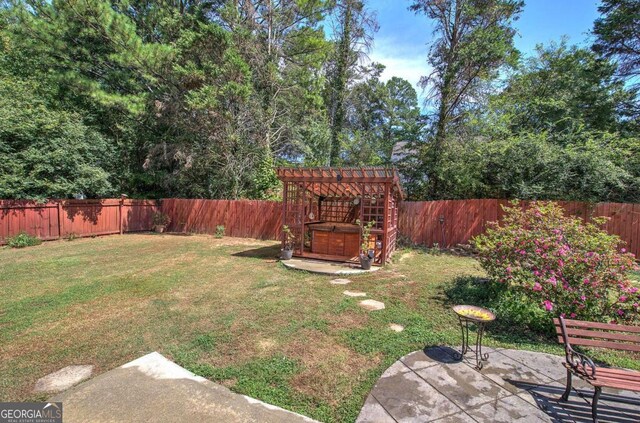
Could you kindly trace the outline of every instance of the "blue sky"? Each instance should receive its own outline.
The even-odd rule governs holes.
[[[380,28],[375,35],[373,48],[369,55],[371,60],[384,64],[387,68],[382,78],[386,80],[393,76],[401,76],[416,85],[420,76],[428,74],[428,68],[426,63],[428,44],[432,36],[433,27],[424,15],[416,15],[407,9],[412,2],[408,0],[371,0],[367,3],[371,10],[376,12]],[[515,24],[519,34],[515,38],[516,47],[525,55],[530,54],[538,43],[546,44],[552,41],[559,41],[563,35],[569,36],[569,43],[588,45],[589,32],[597,15],[598,0],[525,0],[525,7],[519,19]]]

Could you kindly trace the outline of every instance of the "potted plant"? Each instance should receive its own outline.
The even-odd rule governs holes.
[[[375,254],[375,250],[369,248],[369,244],[371,231],[372,227],[375,225],[375,221],[373,220],[369,222],[364,226],[359,219],[355,221],[361,228],[362,239],[360,256],[359,256],[362,269],[367,270],[371,268]]]
[[[161,212],[157,212],[153,214],[152,222],[154,227],[154,231],[158,233],[160,233],[164,232],[167,225],[171,222],[171,218],[168,215]]]
[[[288,260],[292,258],[295,242],[295,237],[288,225],[283,225],[282,231],[285,239],[284,246],[282,250],[281,258],[284,260]]]

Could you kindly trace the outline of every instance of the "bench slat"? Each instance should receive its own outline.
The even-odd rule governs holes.
[[[617,387],[621,389],[625,389],[636,390],[640,389],[640,372],[631,370],[596,367],[596,375],[595,379],[589,378],[590,371],[586,371],[581,365],[578,370],[584,374],[580,377],[594,386],[600,386]],[[571,368],[567,363],[563,363],[564,367],[571,369]]]
[[[617,380],[612,380],[614,381],[595,379],[597,380],[589,381],[590,385],[596,386],[613,388],[626,390],[640,392],[640,383],[629,383]]]
[[[575,320],[568,319],[564,319],[565,325],[568,328],[573,327],[577,328],[598,329],[615,331],[622,332],[640,333],[640,326],[636,326],[613,324]],[[560,322],[558,318],[553,319],[555,325],[558,327],[560,326]]]
[[[582,338],[578,338],[569,336],[568,340],[571,345],[592,346],[590,347],[607,348],[616,350],[620,350],[640,352],[640,344],[630,344],[611,341],[599,340],[588,339]],[[563,342],[562,336],[559,341]]]
[[[640,371],[636,375],[632,374],[620,374],[606,373],[603,371],[601,371],[605,369],[596,369],[596,379],[600,379],[615,380],[622,381],[630,383],[635,383],[640,384]]]
[[[627,341],[631,342],[640,343],[640,335],[630,334],[626,333],[612,332],[607,332],[596,330],[591,330],[571,328],[567,328],[567,335],[576,337],[593,338],[609,340]],[[556,327],[556,332],[558,335],[562,335],[562,331],[561,327]]]
[[[638,371],[619,368],[615,368],[601,367],[596,366],[596,374],[597,378],[604,377],[613,379],[628,380],[636,380],[640,382],[640,372]],[[588,366],[585,370],[585,366],[579,365],[577,367],[579,371],[583,372],[586,374],[590,374],[590,369]],[[564,368],[573,368],[567,363],[563,363]]]

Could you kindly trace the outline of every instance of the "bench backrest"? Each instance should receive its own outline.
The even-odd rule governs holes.
[[[634,326],[565,319],[561,317],[554,319],[554,322],[559,342],[566,345],[583,346],[640,352],[640,326]]]

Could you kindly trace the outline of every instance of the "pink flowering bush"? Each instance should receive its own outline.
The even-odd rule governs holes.
[[[634,256],[622,248],[619,237],[607,233],[600,228],[606,219],[594,218],[592,223],[585,223],[579,218],[564,216],[562,207],[553,202],[534,202],[524,209],[516,203],[511,207],[505,207],[505,216],[500,224],[493,222],[484,235],[477,236],[473,242],[478,252],[481,265],[493,279],[508,286],[552,316],[564,315],[569,318],[610,322],[631,323],[640,321],[639,312],[640,292],[628,279],[629,272],[638,269]]]

